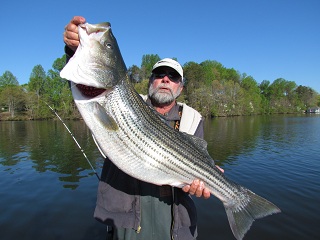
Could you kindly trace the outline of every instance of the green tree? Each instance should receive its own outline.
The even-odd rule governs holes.
[[[312,88],[300,85],[295,89],[295,91],[296,93],[303,109],[306,110],[311,107],[316,106],[318,105],[317,98],[318,100],[319,96]]]
[[[43,93],[44,89],[44,85],[46,78],[46,74],[42,66],[40,65],[36,65],[33,69],[31,74],[30,76],[30,80],[28,84],[29,86],[29,90],[34,91],[35,91],[38,96],[39,96]]]
[[[70,89],[68,82],[60,77],[60,72],[65,65],[66,61],[66,57],[64,54],[61,58],[57,58],[54,62],[52,66],[53,69],[49,69],[47,76],[44,86],[45,92],[45,100],[61,114],[65,118],[76,115],[78,114],[74,112],[74,107],[72,95]],[[47,111],[48,109],[47,105],[46,107]]]
[[[142,75],[141,71],[139,67],[135,65],[132,65],[128,70],[128,74],[129,78],[132,83],[138,83],[142,81]]]
[[[61,103],[59,109],[62,112],[62,116],[65,118],[79,118],[80,116],[80,115],[77,108],[74,103],[72,94],[71,92],[68,84],[65,84],[61,90],[61,96],[60,94]]]
[[[0,103],[3,107],[7,108],[9,113],[10,113],[11,118],[14,118],[17,110],[21,111],[23,109],[25,97],[25,93],[21,87],[22,86],[14,85],[8,85],[2,89],[0,96]]]
[[[261,96],[259,87],[256,81],[252,76],[248,76],[244,75],[244,77],[241,81],[241,86],[244,91],[243,92],[243,105],[242,114],[259,114],[260,112]]]
[[[147,79],[145,79],[135,84],[134,85],[135,90],[140,94],[147,95],[148,93],[149,80]]]
[[[288,97],[292,96],[293,93],[294,95],[294,90],[295,90],[297,86],[295,82],[293,81],[286,81],[285,84],[284,89],[285,93],[284,91],[285,96],[289,96]]]
[[[221,64],[215,61],[207,60],[202,62],[201,61],[200,65],[202,68],[203,73],[204,77],[204,81],[203,84],[207,85],[205,86],[210,86],[213,80],[217,79],[217,71],[215,71],[218,66],[221,65]]]
[[[282,78],[279,78],[275,80],[274,81],[270,86],[270,90],[273,98],[278,99],[280,99],[284,97],[285,95],[286,80]]]
[[[223,66],[220,62],[209,60],[205,61],[200,64],[203,66],[205,72],[206,82],[210,83],[214,80],[218,80],[221,82],[230,81],[230,80],[236,83],[240,84],[240,73],[234,69],[232,68],[227,68]],[[208,79],[211,79],[211,81],[208,82]]]
[[[279,78],[275,80],[274,81],[270,86],[270,109],[272,113],[284,113],[286,108],[287,103],[286,101],[285,94],[286,80],[282,78]]]
[[[221,114],[228,116],[233,116],[245,114],[241,111],[243,111],[243,101],[242,103],[243,97],[243,90],[240,85],[240,84],[232,80],[228,80],[228,81],[223,82],[225,95],[222,102],[220,103],[223,107],[223,113]]]
[[[37,118],[38,108],[38,103],[37,105],[38,97],[34,91],[28,91],[25,97],[25,108],[26,112],[29,117],[29,119],[33,120]]]
[[[296,94],[294,90],[296,89],[296,83],[292,81],[288,81],[282,78],[278,78],[269,86],[270,92],[270,104],[271,112],[282,113],[296,112],[297,110],[296,106],[297,99]]]
[[[64,54],[61,58],[57,58],[54,62],[52,66],[53,68],[56,72],[60,72],[64,67],[66,64],[66,55]]]
[[[203,116],[210,116],[210,110],[209,106],[211,105],[211,102],[208,96],[210,94],[210,90],[209,88],[204,86],[200,86],[199,88],[194,89],[194,91],[190,92],[188,95],[188,100],[189,98],[188,104],[199,111]]]
[[[186,63],[183,67],[184,71],[185,83],[183,94],[179,97],[179,101],[185,101],[190,105],[198,110],[205,116],[224,116],[265,113],[263,114],[278,113],[295,112],[315,106],[320,105],[320,95],[310,88],[305,86],[296,86],[295,82],[279,78],[272,83],[268,80],[264,80],[258,85],[254,78],[245,74],[241,74],[233,68],[226,68],[220,63],[214,60],[205,60],[199,64],[192,61]],[[28,84],[20,86],[15,76],[9,71],[4,72],[0,77],[0,105],[6,108],[10,111],[11,117],[14,118],[17,111],[24,110],[29,115],[30,119],[45,118],[50,118],[54,116],[44,102],[48,102],[61,115],[65,118],[71,117],[72,118],[80,116],[78,111],[74,103],[68,82],[60,78],[60,72],[65,65],[66,56],[64,54],[61,58],[57,58],[54,62],[51,69],[46,73],[41,65],[36,65],[32,70]],[[138,92],[143,94],[147,94],[148,88],[148,81],[153,65],[161,58],[156,54],[146,54],[142,56],[141,68],[135,65],[131,66],[128,70],[128,76]]]
[[[19,84],[16,77],[9,71],[5,71],[0,77],[0,89],[6,86],[11,85],[19,85]]]
[[[270,100],[271,96],[270,87],[270,81],[266,80],[263,80],[260,84],[259,86],[261,99],[261,106],[260,104],[261,113],[266,114],[270,114]]]
[[[152,71],[153,66],[156,62],[160,60],[160,56],[159,58],[158,54],[146,54],[142,56],[141,70],[142,74],[142,78],[145,79],[149,78],[150,75]]]
[[[46,79],[43,86],[43,91],[44,89],[43,95],[46,97],[47,101],[54,105],[55,107],[59,107],[61,103],[62,99],[62,95],[61,94],[63,90],[66,85],[68,86],[68,84],[66,80],[62,79],[57,71],[50,69],[48,72]]]
[[[238,84],[240,84],[240,73],[233,68],[228,69],[227,67],[222,73],[222,80],[225,80],[229,81],[230,80]]]
[[[191,93],[196,89],[201,87],[204,83],[205,79],[205,75],[201,65],[195,62],[186,62],[183,68],[184,70],[185,83],[186,91],[187,95]]]
[[[260,93],[268,99],[270,99],[271,92],[270,91],[270,81],[266,80],[264,80],[260,83],[259,87],[260,91]]]
[[[45,92],[45,88],[46,74],[42,66],[40,65],[36,65],[32,70],[28,84],[28,88],[30,93],[33,92],[35,93],[38,99],[36,100],[38,101],[33,104],[37,105],[32,108],[36,111],[34,113],[36,117],[41,119],[44,118],[43,116],[46,111],[44,107],[44,103],[40,102],[40,98]]]

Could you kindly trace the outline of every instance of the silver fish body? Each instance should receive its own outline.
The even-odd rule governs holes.
[[[195,179],[202,180],[211,193],[221,200],[224,205],[233,234],[238,239],[242,239],[254,220],[281,211],[275,205],[245,188],[229,180],[216,168],[212,159],[207,151],[205,141],[185,133],[174,131],[145,103],[130,83],[126,74],[126,68],[116,41],[111,31],[110,24],[105,24],[94,25],[86,23],[79,27],[80,41],[80,46],[74,56],[61,72],[61,77],[68,79],[72,82],[72,92],[77,106],[82,116],[92,133],[96,143],[102,154],[108,158],[123,171],[135,178],[158,185],[168,185],[179,187],[189,184]],[[97,96],[86,94],[95,88],[100,88],[101,92],[97,91]]]

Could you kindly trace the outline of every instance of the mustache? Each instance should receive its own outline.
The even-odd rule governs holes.
[[[171,86],[167,84],[163,83],[160,84],[154,89],[156,93],[157,92],[162,88],[165,88],[169,90],[170,90],[171,94],[173,94],[173,90]]]

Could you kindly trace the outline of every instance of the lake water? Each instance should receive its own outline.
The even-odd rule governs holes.
[[[255,221],[244,240],[280,240],[320,239],[320,129],[320,115],[273,115],[226,118],[218,118],[205,122],[205,130],[209,153],[216,159],[216,163],[224,168],[226,176],[274,203],[282,210],[281,214],[274,215]],[[103,225],[92,218],[95,205],[98,180],[73,140],[60,121],[27,121],[25,122],[0,122],[0,234],[2,240],[18,239],[23,240],[65,240],[84,240],[105,239],[105,229]],[[234,240],[223,206],[214,196],[207,200],[195,199],[198,210],[199,225],[199,240]],[[67,121],[66,123],[74,134],[99,175],[103,161],[91,138],[90,133],[82,121]]]

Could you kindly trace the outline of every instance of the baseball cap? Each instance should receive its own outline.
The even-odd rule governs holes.
[[[159,67],[166,66],[172,68],[177,72],[179,73],[183,80],[183,70],[180,64],[176,61],[170,58],[165,58],[161,60],[156,63],[153,67],[152,71],[157,68]]]

